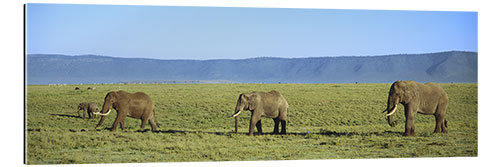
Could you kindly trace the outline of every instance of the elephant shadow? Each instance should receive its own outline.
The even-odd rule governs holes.
[[[194,131],[178,130],[171,129],[167,130],[162,130],[154,131],[154,133],[164,133],[171,134],[180,133],[184,134],[191,133],[199,133],[212,134],[224,136],[228,136],[232,134],[234,134],[234,132],[210,132],[198,131]],[[147,129],[143,131],[138,130],[137,132],[147,132],[150,130],[148,129]],[[243,134],[242,132],[241,134]]]
[[[73,115],[61,114],[51,114],[49,115],[62,117],[75,118],[79,118],[82,119],[80,118],[82,117]]]
[[[326,131],[322,131],[318,132],[289,132],[285,135],[304,136],[311,134],[329,136],[333,136],[337,137],[346,136],[348,137],[353,136],[371,136],[373,135],[378,136],[397,135],[401,135],[404,133],[402,132],[391,131],[375,132],[346,132]],[[245,135],[249,134],[245,132],[237,132],[239,133],[231,132],[213,132],[199,131],[195,131],[177,130],[171,129],[169,130],[163,130],[155,131],[155,133],[166,133],[170,134],[179,133],[185,134],[190,133],[201,133],[218,135],[223,136],[229,136],[233,134]],[[260,134],[263,135],[276,135],[271,132],[267,132]],[[147,129],[142,131],[138,130],[137,132],[147,132],[151,130]]]
[[[354,136],[370,136],[374,135],[377,136],[396,135],[402,135],[403,133],[404,132],[389,131],[385,130],[387,131],[379,132],[345,132],[327,131],[321,131],[316,133],[312,133],[315,134],[329,136],[334,136],[338,137],[345,136],[349,137]]]

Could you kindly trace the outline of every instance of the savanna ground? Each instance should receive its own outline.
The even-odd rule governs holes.
[[[28,164],[109,163],[208,161],[281,160],[304,159],[396,158],[401,157],[473,157],[478,153],[477,84],[440,84],[450,97],[447,115],[449,134],[434,134],[435,118],[431,116],[418,114],[415,121],[416,137],[403,137],[404,127],[404,114],[403,107],[399,106],[394,118],[398,123],[396,127],[390,127],[387,123],[384,113],[380,113],[385,109],[390,84],[174,84],[80,85],[55,86],[43,85],[27,85],[26,104],[26,158]],[[140,120],[129,118],[125,120],[126,132],[118,128],[116,132],[109,131],[116,115],[114,109],[100,128],[94,129],[100,118],[84,120],[76,116],[77,105],[81,102],[95,102],[102,107],[106,93],[120,89],[133,93],[140,91],[147,93],[156,103],[156,120],[159,125],[159,133],[139,132]],[[264,135],[256,136],[247,136],[250,112],[246,111],[241,114],[238,133],[234,134],[234,118],[227,118],[233,113],[239,93],[255,91],[264,91],[277,90],[286,98],[290,106],[288,114],[287,135],[270,135],[274,125],[273,119],[262,118]],[[85,89],[89,86],[98,88],[92,92]],[[84,88],[80,91],[74,91],[75,87]],[[149,123],[146,129],[150,129]]]

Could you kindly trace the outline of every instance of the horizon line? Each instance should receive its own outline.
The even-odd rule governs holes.
[[[244,60],[255,59],[266,58],[287,59],[298,59],[319,58],[332,58],[353,57],[380,57],[387,56],[408,55],[419,55],[432,54],[441,53],[454,52],[458,52],[479,53],[476,51],[467,51],[453,50],[449,50],[447,51],[430,52],[420,53],[399,53],[389,54],[367,55],[360,55],[338,56],[321,56],[313,57],[315,56],[303,57],[281,57],[265,56],[261,56],[248,58],[234,59],[226,58],[220,59],[216,58],[212,59],[171,59],[151,58],[129,57],[123,57],[111,56],[96,54],[82,54],[76,55],[62,54],[40,53],[36,53],[26,54],[26,56],[33,55],[49,55],[66,56],[71,57],[92,56],[107,57],[111,58],[128,59],[139,59],[158,60],[189,61],[204,61],[225,60]]]

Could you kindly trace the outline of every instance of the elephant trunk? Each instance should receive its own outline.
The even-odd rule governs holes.
[[[395,126],[396,124],[396,123],[392,121],[392,114],[394,114],[396,112],[397,108],[398,98],[393,96],[394,95],[389,94],[388,102],[387,103],[387,108],[382,112],[386,112],[387,110],[387,115],[386,113],[388,124],[391,126]]]
[[[235,113],[230,117],[234,117],[235,119],[235,133],[237,133],[238,128],[239,114],[242,114],[240,113],[244,110],[239,106],[241,105],[239,102],[235,108]]]
[[[238,130],[238,126],[239,116],[235,116],[234,119],[235,117],[235,132],[236,134]]]
[[[392,116],[387,116],[387,119],[388,123],[391,127],[395,127],[396,125],[396,121],[392,121]]]
[[[230,117],[237,117],[240,113],[241,115],[241,113],[245,108],[244,104],[241,103],[241,100],[238,100],[237,104],[235,108],[235,113]]]

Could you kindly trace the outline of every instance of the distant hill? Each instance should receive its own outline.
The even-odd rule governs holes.
[[[51,84],[104,83],[137,82],[155,83],[154,81],[205,81],[224,81],[224,83],[238,82],[247,83],[352,83],[356,82],[365,83],[388,83],[398,80],[413,80],[423,82],[477,82],[478,70],[477,52],[470,52],[449,51],[445,52],[422,54],[406,54],[379,56],[356,56],[334,57],[304,58],[277,58],[267,57],[233,60],[226,59],[212,60],[169,60],[134,58],[124,58],[90,55],[75,56],[40,54],[27,55],[27,84]]]

